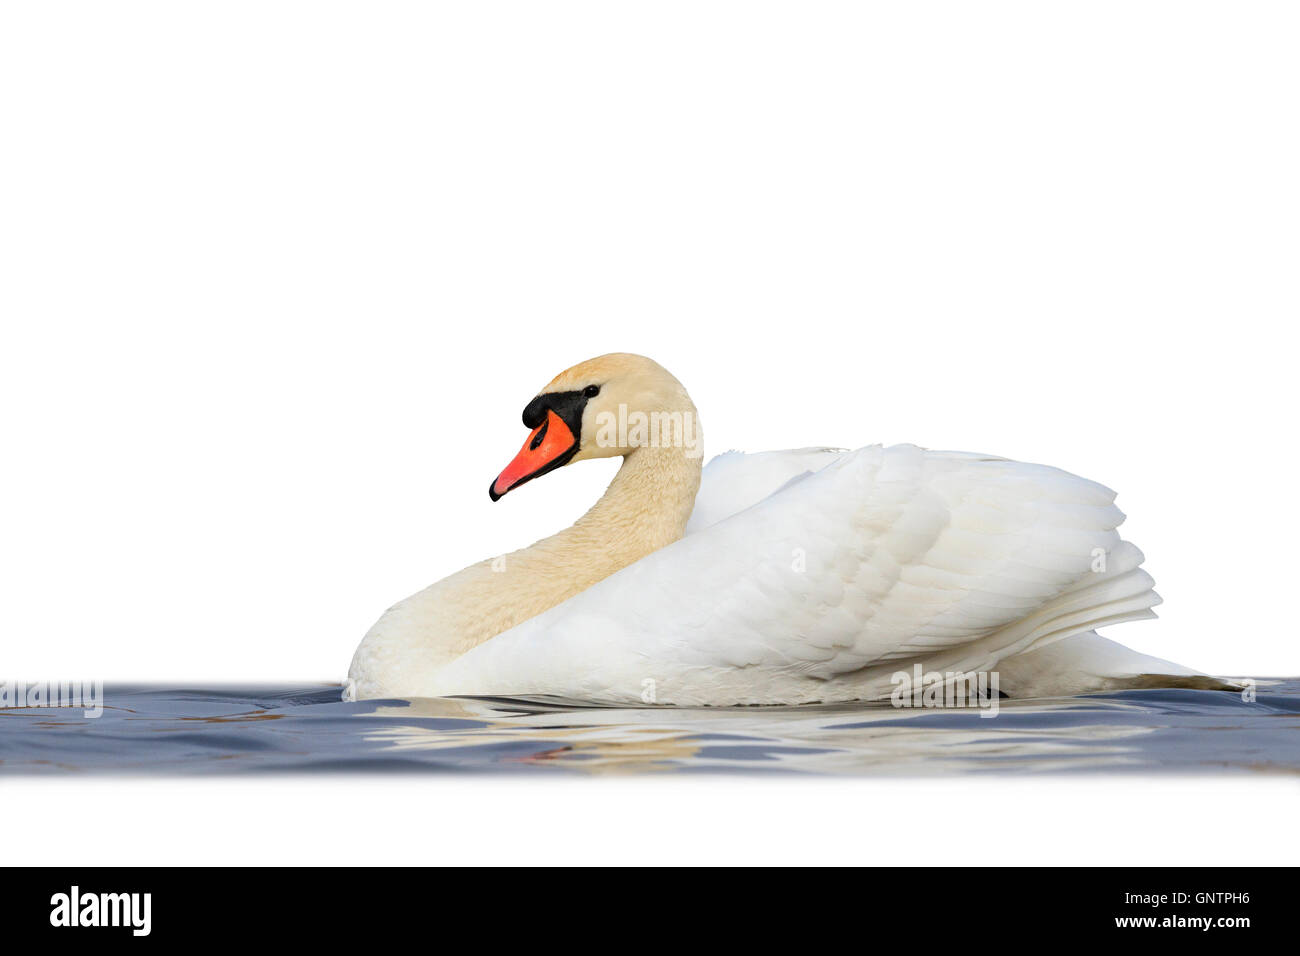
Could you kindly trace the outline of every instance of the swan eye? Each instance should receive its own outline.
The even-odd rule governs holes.
[[[600,386],[592,384],[586,387],[583,392],[584,396],[588,398],[592,398],[598,395],[600,391]]]

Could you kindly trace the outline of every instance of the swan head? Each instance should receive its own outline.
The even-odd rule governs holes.
[[[683,385],[663,367],[649,358],[629,353],[613,353],[584,361],[559,374],[529,402],[522,412],[523,424],[531,430],[519,453],[489,486],[489,495],[494,501],[526,482],[577,460],[629,455],[641,448],[670,448],[697,459],[703,451],[697,413]]]

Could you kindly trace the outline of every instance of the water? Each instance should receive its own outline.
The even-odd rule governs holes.
[[[1068,772],[1185,773],[1300,773],[1300,679],[1261,681],[1254,703],[1234,693],[1180,689],[1139,690],[1065,699],[1002,700],[997,717],[981,718],[979,710],[896,710],[887,703],[744,708],[607,708],[560,701],[456,698],[343,703],[338,685],[259,686],[172,689],[155,686],[107,686],[102,717],[88,720],[76,709],[0,709],[0,772],[14,774],[247,774],[277,772],[476,772],[537,774],[758,773],[833,775],[1039,774]]]

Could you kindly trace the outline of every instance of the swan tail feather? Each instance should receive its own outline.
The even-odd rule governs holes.
[[[1139,653],[1092,631],[1087,631],[1028,652],[1009,657],[999,662],[1000,689],[1009,696],[1017,698],[1061,696],[1130,689],[1179,688],[1203,690],[1241,691],[1241,684],[1199,672],[1180,664]]]
[[[1026,653],[1097,628],[1131,621],[1152,619],[1157,616],[1153,609],[1163,601],[1154,588],[1154,579],[1140,566],[1145,558],[1139,548],[1127,541],[1121,541],[1105,555],[1099,555],[1093,573],[1086,575],[1075,585],[1044,606],[1004,630],[1002,636],[1007,642],[997,641],[1011,654]]]

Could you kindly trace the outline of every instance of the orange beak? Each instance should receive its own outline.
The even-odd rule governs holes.
[[[495,501],[514,488],[567,463],[577,449],[578,442],[571,429],[553,409],[547,409],[546,418],[540,426],[533,430],[519,452],[494,481],[489,490],[490,497]]]

